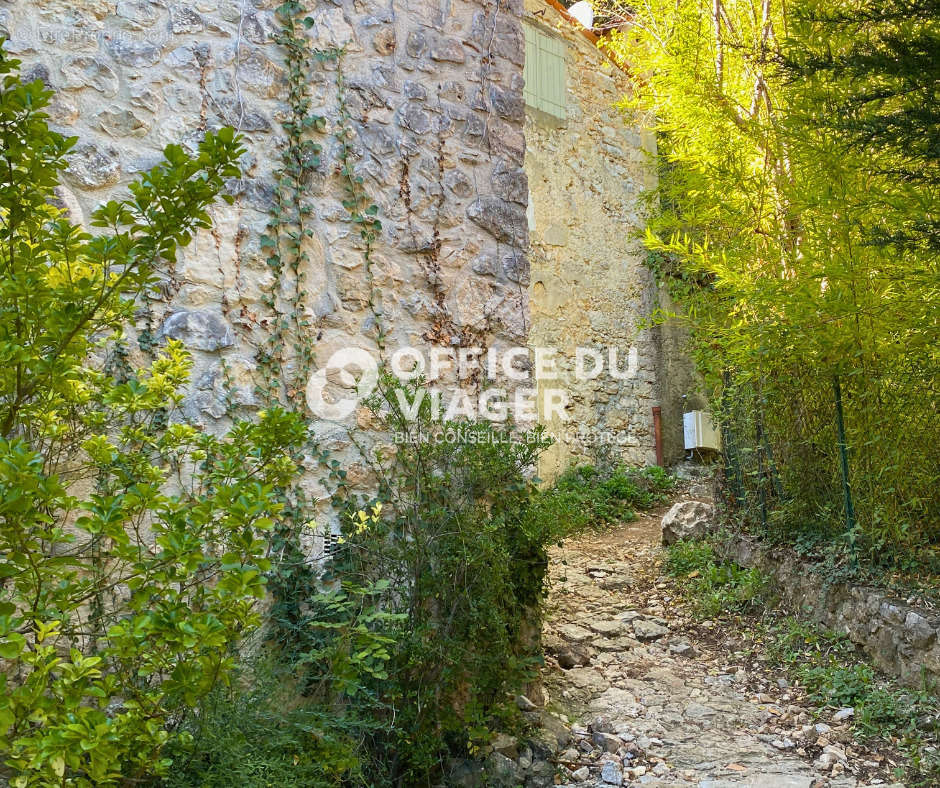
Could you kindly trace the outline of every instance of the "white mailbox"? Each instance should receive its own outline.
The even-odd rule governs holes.
[[[705,449],[720,450],[719,436],[714,427],[710,412],[697,410],[683,414],[684,439],[684,446],[686,450]]]

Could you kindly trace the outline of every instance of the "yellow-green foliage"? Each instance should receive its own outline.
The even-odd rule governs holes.
[[[254,603],[263,595],[267,547],[261,536],[281,510],[273,488],[286,483],[298,470],[290,451],[302,442],[306,432],[297,418],[272,409],[256,423],[240,422],[220,438],[173,421],[191,363],[179,343],[171,343],[149,365],[134,371],[121,362],[120,328],[160,267],[172,264],[176,250],[210,222],[206,210],[220,192],[224,178],[237,174],[238,141],[230,129],[208,136],[195,157],[169,146],[164,161],[131,186],[131,197],[102,205],[90,222],[104,231],[95,236],[71,224],[51,202],[65,155],[74,141],[49,130],[42,109],[50,96],[39,81],[22,85],[16,74],[17,63],[0,54],[0,308],[0,782],[14,786],[106,786],[131,781],[168,768],[161,752],[177,722],[229,672],[238,638],[258,622]],[[113,355],[114,363],[93,364],[89,357]]]
[[[916,50],[940,39],[937,18],[910,10],[926,3],[904,3],[892,21],[871,22],[872,2],[782,4],[779,0],[652,0],[632,5],[631,23],[606,44],[637,73],[636,89],[625,102],[659,132],[659,178],[647,240],[652,268],[671,286],[692,326],[694,351],[718,404],[725,403],[726,448],[736,451],[743,500],[758,517],[758,498],[771,510],[770,527],[785,535],[797,528],[833,533],[846,530],[835,421],[834,381],[841,380],[851,480],[858,525],[846,542],[872,558],[936,549],[940,539],[937,495],[940,442],[937,438],[938,304],[940,300],[936,222],[936,154],[928,158],[929,145],[883,145],[890,118],[901,115],[910,128],[938,86],[934,75],[918,76],[916,60],[903,74],[899,57],[884,56],[878,72],[864,53],[891,50],[891,35]],[[855,71],[820,66],[843,55],[854,58]],[[825,8],[842,19],[832,24],[818,21]]]

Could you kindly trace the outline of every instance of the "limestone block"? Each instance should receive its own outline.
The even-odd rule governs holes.
[[[461,64],[465,62],[466,56],[463,45],[457,39],[451,38],[439,38],[430,47],[429,55],[433,61],[446,62]]]
[[[141,29],[152,26],[159,17],[159,6],[147,0],[119,0],[116,6],[116,15],[127,21],[132,29]]]
[[[198,12],[190,6],[182,4],[177,4],[170,7],[170,21],[169,25],[171,32],[175,34],[198,33],[203,31],[205,27],[205,22]]]
[[[180,310],[170,315],[164,322],[157,333],[157,340],[168,338],[179,340],[189,348],[207,351],[213,351],[232,346],[235,342],[234,332],[229,324],[218,314],[209,310]]]
[[[321,49],[340,48],[345,48],[350,52],[359,49],[354,30],[346,20],[342,8],[334,7],[320,8],[312,15],[313,23],[312,30],[315,46]]]
[[[528,199],[528,179],[524,169],[513,164],[504,159],[498,159],[494,167],[492,177],[493,190],[497,195],[505,200],[525,205]]]
[[[100,128],[113,137],[144,136],[150,128],[150,122],[130,109],[124,109],[114,106],[99,113],[98,118]]]
[[[62,78],[62,87],[68,89],[76,89],[91,88],[108,97],[113,97],[118,93],[119,81],[116,73],[107,63],[96,57],[81,55],[67,57],[59,68]]]
[[[99,146],[93,143],[88,142],[77,145],[69,155],[66,175],[80,186],[90,189],[97,189],[117,183],[120,177],[121,169],[118,149],[107,146]]]
[[[489,95],[490,104],[494,112],[501,117],[511,121],[520,122],[525,118],[525,107],[522,95],[521,89],[502,89],[496,86],[490,86]]]
[[[397,36],[395,28],[391,26],[387,26],[377,32],[373,38],[372,44],[375,51],[382,55],[389,55],[394,52],[397,46]]]
[[[662,541],[664,545],[670,545],[684,539],[700,539],[710,530],[714,527],[715,510],[713,505],[695,500],[676,503],[662,519]]]
[[[136,69],[155,65],[161,60],[161,47],[146,41],[134,40],[126,38],[114,38],[108,42],[108,51],[115,61],[124,66]]]
[[[509,203],[495,196],[487,195],[479,198],[472,203],[467,210],[467,215],[472,221],[492,234],[496,239],[504,242],[513,243],[518,246],[524,248],[528,245],[528,229],[524,210],[515,204]]]

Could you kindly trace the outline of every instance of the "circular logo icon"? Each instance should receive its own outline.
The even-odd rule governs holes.
[[[372,354],[362,348],[351,347],[335,351],[330,357],[326,365],[311,376],[306,388],[306,397],[308,405],[314,414],[327,420],[340,420],[350,415],[362,399],[370,395],[377,385],[378,377],[378,365]],[[338,380],[341,385],[348,388],[355,387],[356,394],[354,398],[349,397],[330,402],[324,398],[324,392],[328,384],[328,375],[337,369],[339,373]],[[362,373],[358,379],[347,368],[358,368]]]

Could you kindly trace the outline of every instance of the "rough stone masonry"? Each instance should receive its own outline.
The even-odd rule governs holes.
[[[339,348],[358,347],[379,354],[361,241],[344,205],[339,67],[342,71],[350,156],[383,225],[371,264],[388,346],[481,346],[495,350],[526,344],[530,337],[525,107],[523,96],[523,0],[411,0],[403,5],[364,0],[308,0],[309,36],[315,49],[343,51],[340,58],[315,63],[308,77],[313,112],[325,118],[322,158],[306,189],[314,233],[306,242],[304,317],[316,333],[315,356],[321,362]],[[226,427],[228,401],[243,409],[257,406],[257,350],[265,341],[268,313],[263,299],[274,283],[260,240],[274,208],[274,175],[286,138],[281,124],[288,116],[284,50],[278,42],[277,0],[116,0],[15,0],[0,5],[0,31],[27,78],[41,79],[56,93],[49,111],[54,128],[78,137],[59,196],[74,222],[86,221],[94,207],[124,189],[130,180],[159,161],[163,147],[173,142],[193,151],[206,132],[230,124],[244,136],[243,176],[227,185],[235,204],[213,208],[214,229],[199,235],[140,310],[140,322],[156,339],[179,338],[195,356],[185,415],[215,431]],[[321,445],[343,459],[352,484],[368,488],[371,472],[349,440],[349,431],[367,423],[361,411],[342,421],[317,424]],[[597,403],[644,441],[650,430],[629,415],[637,392],[597,386]],[[633,160],[627,191],[605,179],[597,189],[617,188],[618,219],[636,195],[639,159],[623,147],[641,143],[635,130],[617,135],[615,158]],[[628,325],[622,315],[599,315],[598,308],[619,311],[649,306],[650,294],[633,288],[633,300],[597,299],[590,321],[598,325]],[[601,99],[582,103],[585,112],[605,112],[584,144],[597,145],[596,134],[619,120],[609,107],[619,88],[606,72]],[[540,266],[559,266],[558,248],[547,230],[538,237]],[[542,173],[554,144],[547,133],[529,124],[541,154],[532,163]],[[641,407],[649,411],[651,368],[644,348]],[[309,493],[317,498],[325,493],[311,478]],[[554,318],[544,298],[542,325]],[[650,446],[640,446],[636,458],[646,459]],[[607,287],[604,276],[594,279],[594,289]],[[556,332],[543,329],[538,338],[552,339]],[[632,249],[628,271],[639,265]],[[586,255],[572,254],[573,265]]]
[[[563,437],[543,455],[540,476],[552,479],[571,462],[607,451],[631,464],[651,464],[656,460],[652,406],[662,406],[665,425],[681,425],[681,376],[662,374],[662,330],[641,325],[664,300],[647,266],[641,236],[646,217],[642,193],[657,182],[650,157],[655,151],[655,140],[636,116],[617,106],[632,89],[631,76],[598,48],[595,37],[546,0],[526,0],[524,24],[558,43],[565,59],[564,117],[552,117],[529,106],[526,115],[526,171],[529,177],[530,285],[532,321],[530,344],[556,348],[564,386],[570,398],[565,421],[542,417],[554,434]],[[594,378],[578,374],[577,349],[595,351],[605,370]],[[682,457],[682,438],[667,428],[664,445],[667,463]]]
[[[237,404],[254,406],[255,354],[264,337],[262,297],[272,277],[259,243],[272,209],[274,172],[284,137],[280,124],[287,114],[283,49],[274,40],[279,29],[274,0],[196,0],[191,3],[84,0],[18,0],[0,9],[0,28],[28,78],[40,78],[56,92],[50,111],[53,127],[78,137],[60,196],[75,221],[85,221],[91,211],[160,159],[163,146],[175,142],[193,151],[207,130],[231,124],[245,136],[244,177],[228,185],[236,203],[213,210],[215,229],[198,236],[147,306],[156,336],[180,338],[194,354],[195,364],[187,415],[214,429],[224,426],[223,357],[232,373]],[[353,161],[384,226],[372,262],[390,347],[406,345],[481,343],[491,347],[525,344],[528,325],[527,293],[518,284],[527,267],[522,81],[524,50],[519,4],[500,2],[411,2],[405,6],[350,1],[309,3],[310,37],[318,50],[341,49]],[[349,222],[339,168],[337,62],[324,61],[309,74],[313,111],[325,118],[322,161],[308,187],[316,236],[309,240],[304,311],[317,333],[316,357],[326,359],[336,348],[358,346],[377,352],[358,232]],[[347,424],[322,424],[320,437],[328,449],[348,450]],[[365,468],[347,451],[353,481],[367,483]]]

